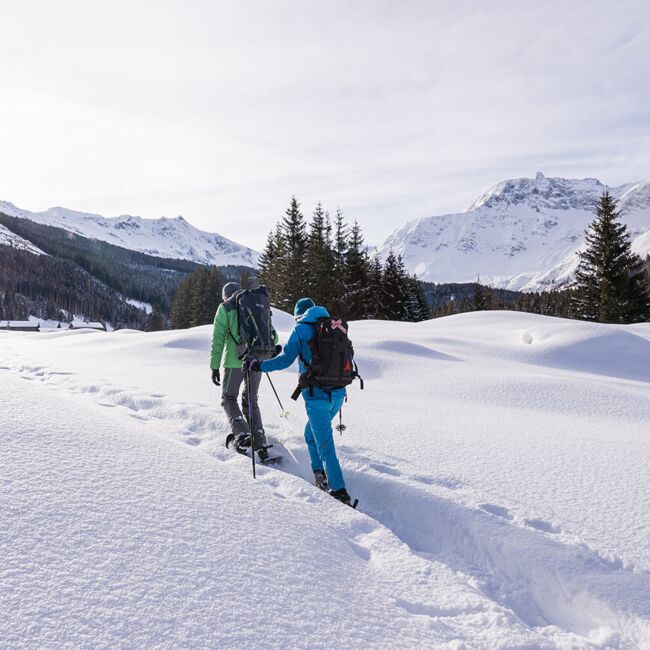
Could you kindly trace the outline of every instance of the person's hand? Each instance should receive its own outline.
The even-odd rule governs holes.
[[[282,351],[282,345],[278,344],[275,346],[275,350],[273,356],[274,357],[278,356]]]
[[[220,373],[219,369],[213,369],[212,372],[212,381],[215,386],[220,386]]]
[[[245,371],[252,372],[260,372],[261,370],[260,365],[260,361],[254,357],[248,354],[245,354],[242,359],[242,366]]]

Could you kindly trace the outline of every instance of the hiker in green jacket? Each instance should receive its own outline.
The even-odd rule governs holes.
[[[248,423],[249,408],[248,403],[248,374],[242,370],[242,363],[239,357],[246,351],[246,346],[241,343],[237,311],[234,296],[242,288],[238,282],[228,282],[222,289],[222,301],[215,314],[211,353],[212,382],[217,386],[222,386],[222,405],[228,417],[236,450],[244,453],[250,445],[250,432],[253,431],[254,446],[261,461],[265,461],[268,457],[265,434],[258,402],[258,393],[262,372],[250,372],[250,391],[253,421]],[[225,348],[225,352],[223,381],[221,381],[220,369]],[[243,382],[244,388],[242,396],[241,409],[238,403],[239,392]],[[274,341],[278,343],[278,334],[273,329]]]

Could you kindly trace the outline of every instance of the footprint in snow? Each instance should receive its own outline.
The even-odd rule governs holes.
[[[536,518],[531,519],[525,519],[524,522],[527,526],[531,527],[546,533],[557,534],[561,532],[560,528],[546,521]]]
[[[386,465],[378,463],[369,463],[368,466],[378,472],[386,474],[397,477],[401,476],[401,472]]]
[[[507,520],[513,520],[513,516],[512,516],[507,508],[493,504],[488,504],[486,503],[479,506],[482,510],[493,515],[500,517]]]
[[[456,490],[462,488],[462,483],[460,480],[453,478],[439,478],[422,475],[414,475],[409,478],[414,481],[427,485],[434,485],[451,490]]]

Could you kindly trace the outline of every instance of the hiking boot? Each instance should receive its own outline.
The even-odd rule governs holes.
[[[342,488],[338,490],[330,490],[329,494],[346,505],[351,506],[352,504],[350,496],[345,488]]]
[[[250,446],[251,443],[250,434],[246,433],[242,433],[236,434],[232,433],[227,436],[226,441],[226,447],[234,446],[236,451],[241,454],[245,454]]]
[[[324,470],[314,470],[314,482],[315,486],[324,491],[329,491],[328,481],[326,474]]]

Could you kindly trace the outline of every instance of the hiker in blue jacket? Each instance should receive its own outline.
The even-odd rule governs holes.
[[[339,462],[336,454],[331,421],[342,407],[346,394],[345,388],[334,388],[326,392],[318,387],[303,388],[301,392],[304,400],[308,419],[305,428],[304,436],[307,444],[316,485],[344,503],[350,505],[351,500],[346,488]],[[320,317],[330,317],[328,312],[323,306],[316,306],[311,298],[302,298],[295,303],[294,317],[297,322],[281,354],[272,359],[261,362],[250,356],[244,357],[244,362],[251,371],[271,372],[288,368],[299,356],[300,375],[308,371],[303,361],[310,363],[312,354],[308,344],[314,335],[315,330],[314,325]]]

